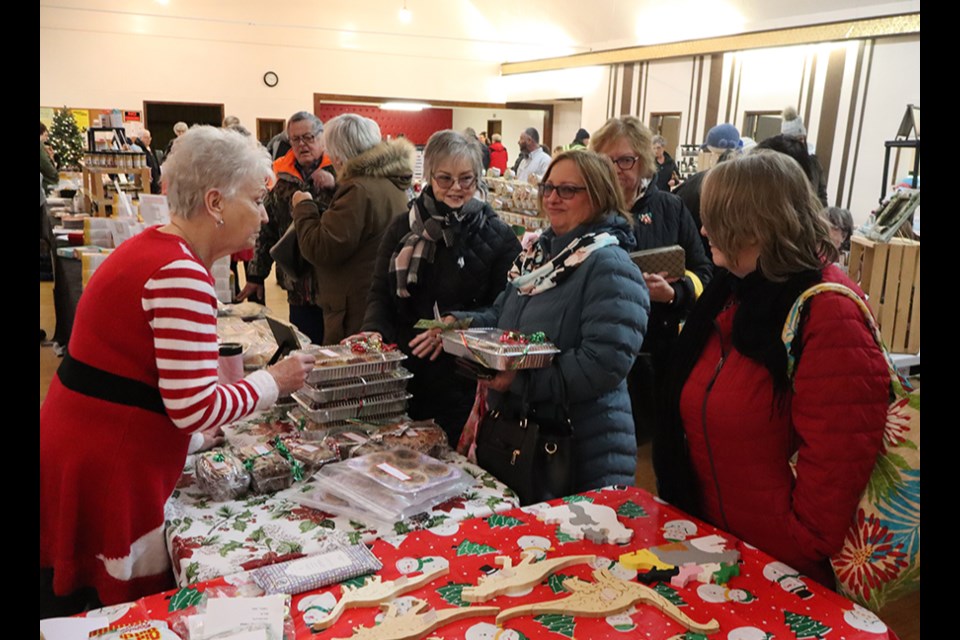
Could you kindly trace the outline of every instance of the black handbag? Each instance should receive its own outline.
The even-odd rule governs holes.
[[[523,417],[516,418],[506,417],[499,409],[486,414],[478,428],[476,446],[476,457],[479,465],[515,492],[520,500],[521,506],[570,495],[574,490],[573,436],[569,418],[545,424],[538,420],[535,412],[525,412]]]

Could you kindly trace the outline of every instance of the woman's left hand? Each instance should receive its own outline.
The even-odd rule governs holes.
[[[443,351],[441,333],[439,329],[431,329],[421,333],[416,336],[409,342],[413,355],[420,358],[427,358],[432,361],[436,360]]]
[[[517,375],[517,370],[500,371],[490,380],[487,383],[488,387],[497,391],[504,393],[508,391]]]
[[[667,278],[667,272],[653,273],[645,273],[642,274],[649,291],[651,302],[672,303],[676,294],[671,284],[672,282],[676,282],[679,278]]]
[[[202,432],[203,437],[203,441],[200,447],[197,451],[205,451],[217,446],[219,446],[223,444],[225,440],[222,429],[218,427],[218,428]]]
[[[292,207],[296,207],[299,203],[308,200],[312,200],[312,196],[309,192],[305,191],[298,191],[293,194],[291,202],[292,203]]]

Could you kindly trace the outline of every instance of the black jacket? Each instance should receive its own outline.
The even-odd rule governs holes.
[[[675,299],[671,304],[651,302],[650,320],[642,351],[656,354],[659,350],[668,348],[675,341],[680,325],[696,301],[698,292],[702,290],[710,280],[713,270],[712,262],[705,255],[698,226],[681,200],[675,195],[660,190],[651,182],[644,195],[631,207],[635,220],[635,233],[637,241],[637,251],[675,245],[679,245],[685,249],[685,264],[687,275],[673,284]]]
[[[676,164],[674,159],[664,150],[664,162],[661,164],[657,161],[658,171],[654,180],[659,190],[669,192],[670,188],[669,183],[676,169]]]
[[[405,353],[410,354],[409,342],[419,331],[412,326],[421,318],[432,318],[435,301],[441,313],[470,310],[490,306],[505,287],[507,273],[520,251],[520,244],[511,228],[487,205],[480,214],[464,221],[454,247],[448,247],[442,242],[438,243],[433,263],[422,263],[418,276],[418,283],[409,286],[410,298],[398,298],[394,277],[389,272],[393,254],[410,228],[408,214],[397,216],[387,229],[379,249],[363,325],[363,331],[379,331],[387,343],[396,342]],[[453,447],[472,406],[476,384],[455,374],[454,358],[442,353],[434,363],[411,356],[403,365],[415,374],[408,388],[413,396],[408,413],[415,419],[433,418],[446,429]]]

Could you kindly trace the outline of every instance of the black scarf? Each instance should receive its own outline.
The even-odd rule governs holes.
[[[801,293],[822,279],[822,270],[810,270],[794,274],[784,282],[773,282],[765,278],[759,268],[741,280],[723,268],[718,270],[686,320],[673,353],[667,376],[667,392],[664,397],[663,418],[655,435],[653,458],[659,493],[662,498],[690,513],[699,514],[699,493],[687,450],[684,432],[679,410],[682,389],[713,332],[715,318],[733,299],[738,302],[733,321],[732,340],[734,350],[766,367],[772,377],[777,405],[770,410],[779,412],[790,389],[790,381],[787,376],[787,356],[781,338],[781,332],[788,312]]]

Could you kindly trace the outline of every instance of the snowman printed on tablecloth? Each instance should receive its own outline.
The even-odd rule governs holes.
[[[598,556],[588,565],[593,569],[608,569],[613,576],[621,580],[628,581],[634,580],[638,574],[637,570],[630,569],[619,563],[619,562],[603,556]]]
[[[438,536],[448,537],[457,533],[459,529],[459,522],[448,520],[440,524],[427,530]]]
[[[487,622],[481,622],[470,627],[465,634],[465,640],[524,640],[526,636],[515,630],[502,628]]]
[[[89,611],[84,614],[87,617],[105,617],[111,625],[121,619],[132,607],[134,603],[122,603],[124,604],[112,605],[103,607]]]
[[[882,634],[887,633],[888,629],[887,625],[883,622],[871,611],[857,604],[853,604],[853,609],[844,613],[844,621],[848,624],[856,629],[872,633]]]
[[[727,640],[771,640],[774,636],[772,633],[766,632],[756,627],[750,626],[746,626],[744,627],[739,627],[730,631],[727,636]]]
[[[317,623],[328,615],[336,605],[336,599],[332,593],[327,592],[322,594],[306,596],[298,603],[297,608],[301,614],[304,625],[308,626]]]
[[[616,615],[607,616],[605,620],[610,627],[619,632],[624,633],[632,631],[637,627],[631,616],[636,613],[637,609],[632,605],[630,608]]]
[[[712,584],[700,584],[697,589],[697,593],[705,602],[712,603],[717,603],[732,602],[744,604],[754,601],[756,597],[748,591],[744,589],[734,588],[732,589],[724,585]]]
[[[763,574],[766,579],[779,585],[781,589],[798,597],[803,600],[812,598],[813,594],[801,579],[798,571],[779,561],[774,561],[767,564],[763,570]]]
[[[548,552],[554,550],[549,539],[543,536],[528,535],[517,538],[517,544],[522,553],[533,553],[536,561],[542,560],[547,556]]]
[[[521,512],[527,514],[535,516],[551,508],[551,505],[545,502],[541,502],[519,508]]]
[[[698,529],[695,523],[689,520],[682,519],[667,521],[662,528],[664,539],[674,542],[684,541],[688,538],[697,534]]]
[[[428,556],[423,558],[403,557],[396,562],[396,569],[403,575],[408,575],[422,573],[430,573],[441,570],[449,566],[449,561],[445,558],[438,556]]]

